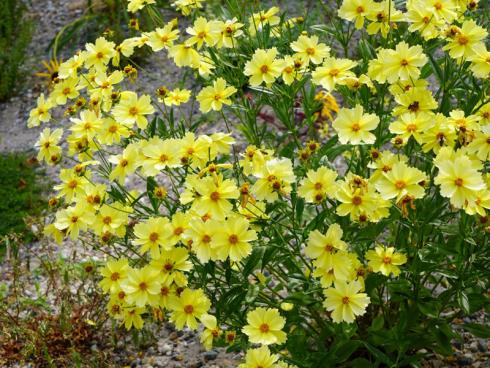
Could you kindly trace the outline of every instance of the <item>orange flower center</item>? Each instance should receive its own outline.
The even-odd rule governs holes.
[[[461,178],[457,178],[457,180],[456,178],[454,182],[455,184],[455,185],[460,187],[463,186],[463,179]]]
[[[184,308],[184,312],[188,314],[192,314],[194,310],[194,307],[191,305],[186,305]]]
[[[269,332],[270,329],[268,324],[264,323],[262,324],[261,324],[259,328],[262,333],[266,333]]]

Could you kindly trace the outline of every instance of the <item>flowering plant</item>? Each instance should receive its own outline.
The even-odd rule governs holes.
[[[203,17],[203,0],[176,0],[173,6],[190,20],[184,33],[175,20],[165,23],[154,0],[129,0],[129,12],[147,12],[156,26],[117,45],[102,37],[60,65],[58,78],[48,97],[41,96],[29,119],[30,127],[51,121],[51,110],[69,102],[70,121],[67,151],[59,147],[64,130],[44,128],[38,143],[40,161],[63,166],[52,204],[57,211],[44,231],[59,242],[65,237],[75,238],[109,255],[101,270],[100,288],[108,294],[108,313],[127,328],[141,329],[146,321],[168,319],[178,328],[200,329],[202,345],[247,351],[242,368],[386,365],[399,367],[417,362],[422,348],[450,355],[450,339],[458,336],[448,324],[453,318],[488,306],[488,220],[486,212],[490,207],[488,160],[490,144],[489,53],[486,47],[488,15],[474,0],[408,1],[397,8],[395,1],[344,0],[330,25],[313,25],[305,17],[289,18],[276,7],[258,11],[231,0],[213,20]],[[165,53],[176,65],[193,71],[199,88],[159,88],[154,96],[131,91],[139,72],[131,57],[137,47]],[[184,107],[197,100],[202,117]],[[486,326],[472,325],[479,335],[489,334]],[[216,124],[206,129],[205,118]]]

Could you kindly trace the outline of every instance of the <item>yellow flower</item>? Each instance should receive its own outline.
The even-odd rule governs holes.
[[[300,35],[298,39],[291,43],[291,49],[296,52],[295,56],[300,57],[307,65],[310,61],[314,64],[321,64],[324,59],[329,56],[330,47],[329,47],[323,43],[318,43],[318,36],[314,35],[314,36],[309,37],[305,35]]]
[[[364,24],[365,18],[368,13],[376,4],[371,0],[344,0],[341,6],[338,11],[338,16],[349,21],[355,21],[355,29],[361,29]]]
[[[266,161],[264,165],[257,170],[254,174],[258,179],[253,186],[251,190],[258,200],[264,200],[268,202],[275,202],[281,193],[281,196],[288,195],[292,189],[291,185],[295,180],[292,163],[289,159],[285,158],[280,159],[277,158]]]
[[[396,45],[395,50],[389,50],[384,56],[382,61],[383,65],[383,74],[388,82],[392,84],[398,80],[417,80],[420,75],[420,68],[424,66],[427,63],[428,59],[423,52],[422,46],[418,45],[410,47],[408,44],[403,41]]]
[[[60,184],[54,186],[55,190],[59,191],[58,197],[66,197],[66,201],[70,201],[75,198],[83,196],[84,192],[83,186],[88,180],[83,176],[78,175],[74,170],[70,169],[62,169],[59,174]]]
[[[51,99],[45,99],[44,94],[41,94],[37,100],[37,104],[36,108],[32,109],[29,114],[28,123],[28,127],[31,128],[37,126],[39,126],[41,122],[50,122],[51,118],[50,110],[55,106]]]
[[[51,132],[50,128],[45,128],[40,135],[39,140],[34,145],[39,148],[39,152],[36,158],[40,161],[45,160],[48,164],[52,165],[54,163],[58,162],[61,157],[62,149],[58,144],[61,138],[63,133],[63,129],[59,128]],[[55,158],[55,160],[52,159]]]
[[[125,91],[121,93],[120,103],[113,108],[112,112],[115,119],[120,123],[125,125],[130,128],[135,124],[141,129],[146,129],[148,122],[145,115],[149,115],[153,114],[155,110],[151,104],[151,99],[149,95],[144,95],[139,98],[135,92],[129,91]]]
[[[432,127],[434,125],[433,118],[434,117],[427,113],[413,114],[415,113],[406,113],[399,115],[397,120],[393,122],[389,125],[389,129],[391,133],[396,134],[404,139],[404,141],[408,141],[410,137],[414,137],[415,140],[420,144],[422,144],[422,134]]]
[[[102,72],[97,73],[94,82],[90,89],[91,98],[101,100],[102,104],[103,111],[107,112],[111,110],[113,99],[113,85],[117,84],[123,81],[124,76],[123,71],[117,70],[112,73],[108,75],[106,73]]]
[[[117,180],[121,183],[123,183],[127,175],[134,173],[134,172],[140,164],[140,157],[139,148],[134,144],[129,144],[124,150],[122,154],[118,155],[110,156],[108,161],[116,165],[112,170],[109,176],[109,180]]]
[[[337,172],[326,167],[322,166],[315,171],[313,170],[308,170],[306,178],[303,178],[298,189],[298,195],[305,198],[306,202],[313,203],[322,203],[328,196],[332,197],[336,190],[336,184]]]
[[[423,151],[428,153],[431,149],[437,154],[442,147],[447,146],[454,146],[456,138],[456,133],[454,127],[450,124],[448,120],[443,114],[437,113],[434,119],[434,125],[430,128],[424,132],[424,133],[421,137],[423,144]]]
[[[201,90],[197,96],[197,100],[200,104],[200,110],[205,113],[211,110],[220,111],[223,105],[230,105],[231,103],[230,96],[237,92],[236,88],[232,86],[227,86],[226,82],[223,78],[219,78],[214,81],[212,86],[208,86]]]
[[[396,202],[400,202],[404,197],[408,196],[413,199],[423,198],[425,191],[423,184],[427,181],[427,176],[421,171],[415,168],[409,166],[403,162],[398,162],[393,165],[391,170],[387,172],[383,172],[383,174],[376,183],[376,188],[384,199],[391,199],[396,197]]]
[[[274,26],[280,24],[280,18],[276,15],[280,10],[278,7],[274,6],[266,11],[260,11],[259,13],[255,13],[250,17],[249,22],[249,32],[253,37],[256,33],[256,31],[261,31],[265,25]]]
[[[58,105],[62,105],[66,104],[68,99],[73,99],[79,96],[78,88],[79,90],[78,84],[79,80],[76,76],[72,78],[68,78],[60,81],[56,84],[50,96],[50,100],[55,102]]]
[[[380,119],[374,114],[365,114],[362,105],[357,105],[352,109],[344,108],[340,109],[332,125],[335,130],[337,131],[340,143],[345,144],[347,143],[355,145],[360,144],[372,144],[376,141],[376,136],[370,132],[378,126]]]
[[[436,18],[444,21],[449,24],[456,18],[457,14],[456,10],[456,5],[453,0],[427,0],[423,5],[431,9]]]
[[[276,308],[264,308],[260,307],[247,313],[247,325],[242,328],[242,332],[248,336],[251,343],[267,345],[276,344],[281,344],[285,342],[287,338],[286,332],[282,331],[285,324],[285,320]]]
[[[244,71],[244,74],[250,77],[249,82],[251,86],[258,86],[265,82],[266,85],[270,85],[281,75],[283,62],[276,58],[278,53],[277,49],[275,47],[267,50],[260,49],[256,50],[251,60],[246,63]]]
[[[334,281],[341,280],[350,280],[353,268],[353,265],[348,253],[340,250],[332,253],[328,256],[327,263],[322,262],[320,258],[313,262],[314,272],[311,274],[315,277],[320,277],[320,280],[322,287],[326,288],[331,286]]]
[[[157,137],[153,137],[142,145],[141,151],[143,160],[141,170],[144,176],[154,176],[156,175],[166,168],[173,168],[181,166],[176,150],[176,139],[167,139],[163,140]]]
[[[234,216],[227,219],[216,232],[214,245],[219,259],[224,260],[229,257],[232,262],[237,262],[249,255],[251,252],[252,247],[251,242],[257,240],[257,233],[253,230],[249,229],[250,225],[249,221],[240,216]]]
[[[474,202],[476,199],[476,194],[481,190],[485,189],[486,187],[481,174],[474,166],[471,160],[464,154],[453,155],[452,159],[439,160],[436,156],[435,163],[440,172],[435,179],[435,184],[440,185],[440,191],[442,196],[450,199],[451,204],[457,208],[462,208],[466,202]]]
[[[97,138],[102,144],[111,145],[115,144],[120,142],[122,138],[126,138],[130,136],[130,131],[126,126],[119,123],[112,118],[104,118],[103,123],[97,136]]]
[[[168,23],[162,28],[157,28],[152,32],[148,33],[149,40],[148,43],[152,50],[156,52],[164,49],[168,49],[174,45],[174,41],[178,39],[179,34],[179,30],[174,28],[174,23]]]
[[[92,211],[85,204],[81,203],[77,203],[76,205],[60,211],[56,215],[56,219],[54,223],[57,230],[65,231],[67,235],[69,235],[72,240],[78,239],[80,231],[86,231],[89,225],[91,225],[94,221],[95,217]]]
[[[97,71],[104,71],[111,58],[116,55],[115,46],[114,42],[107,41],[104,37],[99,37],[95,42],[95,44],[89,43],[86,44],[85,61],[85,67],[88,69],[93,66]]]
[[[321,66],[317,67],[312,73],[312,82],[323,87],[329,92],[333,91],[337,84],[341,84],[345,78],[355,77],[355,74],[350,70],[354,68],[358,63],[348,59],[337,59],[332,57],[328,57]]]
[[[217,42],[220,35],[219,28],[216,27],[217,25],[215,21],[208,22],[204,17],[198,17],[194,22],[193,27],[187,27],[186,31],[191,37],[186,41],[188,45],[192,45],[196,44],[198,50],[205,44],[209,46],[214,46]]]
[[[312,231],[309,235],[307,247],[305,249],[305,254],[309,257],[318,261],[318,265],[330,269],[332,266],[332,254],[338,250],[344,251],[347,250],[347,244],[341,240],[343,233],[342,228],[336,223],[330,225],[325,235],[317,230]]]
[[[145,6],[149,4],[154,4],[157,2],[154,0],[128,0],[128,8],[127,6],[128,11],[134,13],[141,9]]]
[[[206,350],[210,350],[212,348],[214,339],[217,339],[222,333],[217,324],[216,317],[206,314],[201,317],[201,322],[205,328],[201,334],[200,341],[206,349]]]
[[[488,33],[483,27],[478,26],[474,20],[467,20],[463,22],[462,26],[450,41],[443,49],[449,51],[450,56],[457,59],[462,58],[467,58],[474,55],[476,46],[482,44],[482,41],[487,37]]]
[[[185,103],[189,101],[191,95],[191,91],[184,89],[176,88],[168,93],[164,100],[165,105],[170,106],[179,106],[183,103]]]
[[[107,236],[108,234],[115,235],[122,237],[126,234],[126,226],[128,222],[128,216],[132,211],[132,207],[127,207],[117,202],[110,205],[105,204],[101,206],[92,227],[96,235],[103,236]]]
[[[216,47],[221,48],[221,47],[232,48],[236,45],[236,38],[237,38],[243,35],[243,31],[241,29],[243,26],[243,24],[238,22],[237,18],[232,18],[234,19],[223,21],[217,21],[216,23],[220,33]]]
[[[186,286],[187,281],[183,273],[191,270],[193,266],[189,260],[189,253],[186,248],[178,247],[174,247],[172,248],[166,248],[163,250],[158,258],[153,258],[149,266],[152,270],[158,271],[161,276],[164,276],[164,279],[169,281],[174,282],[180,286]]]
[[[199,215],[203,215],[209,212],[215,219],[224,219],[232,209],[232,204],[228,201],[231,199],[236,199],[239,197],[239,193],[238,189],[232,180],[228,179],[223,180],[222,176],[220,175],[214,177],[211,176],[201,179],[199,185],[196,189],[200,195],[199,200],[194,203],[193,208]]]
[[[178,67],[189,66],[194,68],[198,68],[200,63],[200,55],[189,43],[185,42],[185,43],[172,46],[169,50],[169,56],[173,58],[175,63]]]
[[[211,305],[209,300],[201,289],[195,290],[185,289],[178,298],[172,299],[169,304],[169,308],[172,310],[170,320],[175,324],[176,328],[180,330],[184,328],[185,325],[192,329],[197,329],[198,325],[197,320],[207,313]]]
[[[422,2],[410,1],[412,2],[407,2],[407,14],[406,12],[407,22],[410,23],[408,30],[412,32],[418,31],[426,41],[433,39],[439,36],[440,30],[445,23],[443,19],[435,16],[433,10]]]
[[[52,239],[60,246],[62,242],[64,237],[64,233],[58,229],[56,228],[54,224],[49,224],[44,227],[43,231],[43,235]]]
[[[490,53],[487,49],[483,43],[477,43],[473,48],[473,55],[469,56],[468,59],[471,63],[471,70],[477,78],[489,78],[490,70]]]
[[[133,325],[136,329],[140,329],[143,327],[144,321],[142,317],[141,318],[141,314],[145,313],[146,309],[143,307],[130,307],[126,308],[123,308],[123,315],[122,319],[126,329],[130,330]]]
[[[388,34],[391,27],[395,27],[396,22],[404,21],[404,17],[403,13],[396,9],[394,0],[385,0],[379,3],[374,3],[372,7],[368,11],[366,18],[371,21],[367,29],[368,34],[372,35],[376,34],[380,32],[383,38],[386,38]]]
[[[261,346],[260,348],[250,349],[247,350],[245,358],[245,363],[240,364],[237,368],[277,368],[277,362],[279,358],[276,354],[272,354],[267,346]]]
[[[127,270],[126,277],[121,283],[121,288],[127,295],[127,303],[136,305],[136,307],[143,307],[147,304],[152,305],[157,305],[158,297],[160,290],[160,281],[159,274],[153,269],[148,266],[146,266],[140,269],[133,269],[131,268]]]
[[[133,240],[133,244],[140,246],[139,253],[143,254],[149,251],[152,258],[155,259],[160,257],[160,249],[170,250],[172,247],[167,243],[170,233],[169,220],[165,217],[152,217],[145,221],[139,223],[134,226],[134,233],[137,238]]]
[[[83,65],[85,61],[86,53],[81,52],[81,53],[76,54],[71,58],[64,62],[59,65],[58,72],[58,78],[65,79],[77,76],[78,71]]]
[[[475,154],[478,159],[482,161],[488,161],[490,158],[490,125],[485,125],[482,129],[482,131],[476,133],[475,138],[467,147],[469,153]]]
[[[99,272],[103,277],[99,284],[103,291],[107,293],[115,293],[119,291],[121,282],[123,280],[126,278],[126,274],[129,269],[128,260],[125,258],[120,258],[122,259],[111,261],[107,261],[105,267],[101,268]]]
[[[397,116],[406,113],[411,112],[417,114],[423,112],[429,112],[434,109],[438,107],[437,101],[433,97],[431,92],[427,88],[419,87],[415,87],[417,88],[412,88],[408,91],[402,94],[395,96],[395,100],[398,105],[393,111],[393,115]]]
[[[331,315],[333,322],[337,323],[344,322],[350,323],[354,322],[356,316],[363,315],[370,300],[367,294],[358,292],[361,290],[362,286],[359,281],[353,281],[349,283],[339,280],[334,283],[334,288],[329,288],[324,291],[326,298],[323,305],[328,311],[332,311]]]
[[[94,111],[89,110],[85,110],[80,113],[80,118],[71,118],[72,125],[70,128],[74,137],[78,139],[84,138],[90,141],[96,136],[101,128],[103,122],[97,115]]]
[[[407,262],[407,258],[405,254],[396,252],[394,247],[390,247],[376,246],[374,250],[369,250],[366,254],[366,258],[368,261],[368,266],[375,272],[379,272],[386,276],[392,274],[396,277],[400,274],[400,270],[398,266],[405,264]]]

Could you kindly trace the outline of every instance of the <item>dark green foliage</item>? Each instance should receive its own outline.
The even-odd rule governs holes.
[[[32,236],[26,225],[24,219],[28,216],[32,216],[39,215],[45,204],[42,195],[44,186],[39,182],[39,173],[34,170],[33,165],[29,159],[29,155],[17,153],[19,154],[0,154],[0,239],[8,234],[15,233],[21,234],[25,240],[29,240]],[[0,241],[0,249],[3,247]]]
[[[25,14],[26,8],[24,4],[21,0],[2,0],[0,3],[0,101],[6,100],[14,94],[18,88],[22,77],[21,68],[25,61],[27,48],[30,42],[33,28],[31,21],[26,19]]]

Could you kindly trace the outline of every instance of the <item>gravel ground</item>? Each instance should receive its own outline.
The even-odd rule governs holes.
[[[139,352],[132,342],[129,334],[117,343],[117,347],[111,353],[115,366],[169,367],[196,368],[201,367],[214,368],[234,367],[241,358],[240,354],[225,354],[221,348],[206,352],[202,348],[195,333],[191,331],[175,331],[170,324],[162,328],[155,327],[153,332],[157,338],[157,343]],[[5,103],[0,103],[0,152],[23,151],[31,149],[43,127],[27,130],[26,123],[29,111],[35,103],[36,97],[43,91],[44,87],[37,78],[30,75],[21,94]],[[82,14],[85,1],[55,0],[33,0],[30,10],[30,15],[37,25],[29,51],[26,70],[36,71],[41,68],[40,61],[48,59],[47,45],[62,27]],[[423,363],[423,367],[490,367],[490,341],[483,339],[478,339],[468,333],[463,331],[461,325],[465,323],[488,323],[488,316],[481,311],[468,318],[454,321],[454,328],[462,334],[463,342],[453,341],[455,352],[453,356],[445,358],[436,355]],[[175,67],[162,52],[152,56],[144,69],[152,73],[141,73],[136,88],[137,92],[153,94],[154,89],[162,85],[173,87],[182,80],[182,71]],[[70,241],[65,241],[61,247],[52,244],[36,243],[29,246],[29,254],[24,254],[23,258],[32,255],[31,269],[38,265],[36,260],[39,255],[61,256],[65,259],[79,261],[99,259],[104,258],[92,250]],[[204,128],[207,131],[223,130],[223,124],[219,122]],[[0,279],[8,281],[9,270],[1,266]],[[48,168],[47,175],[53,178],[59,168]],[[193,80],[186,81],[186,87],[192,87]],[[41,280],[41,288],[46,287],[47,280]],[[93,349],[101,348],[94,344]],[[191,112],[188,106],[186,113]]]

